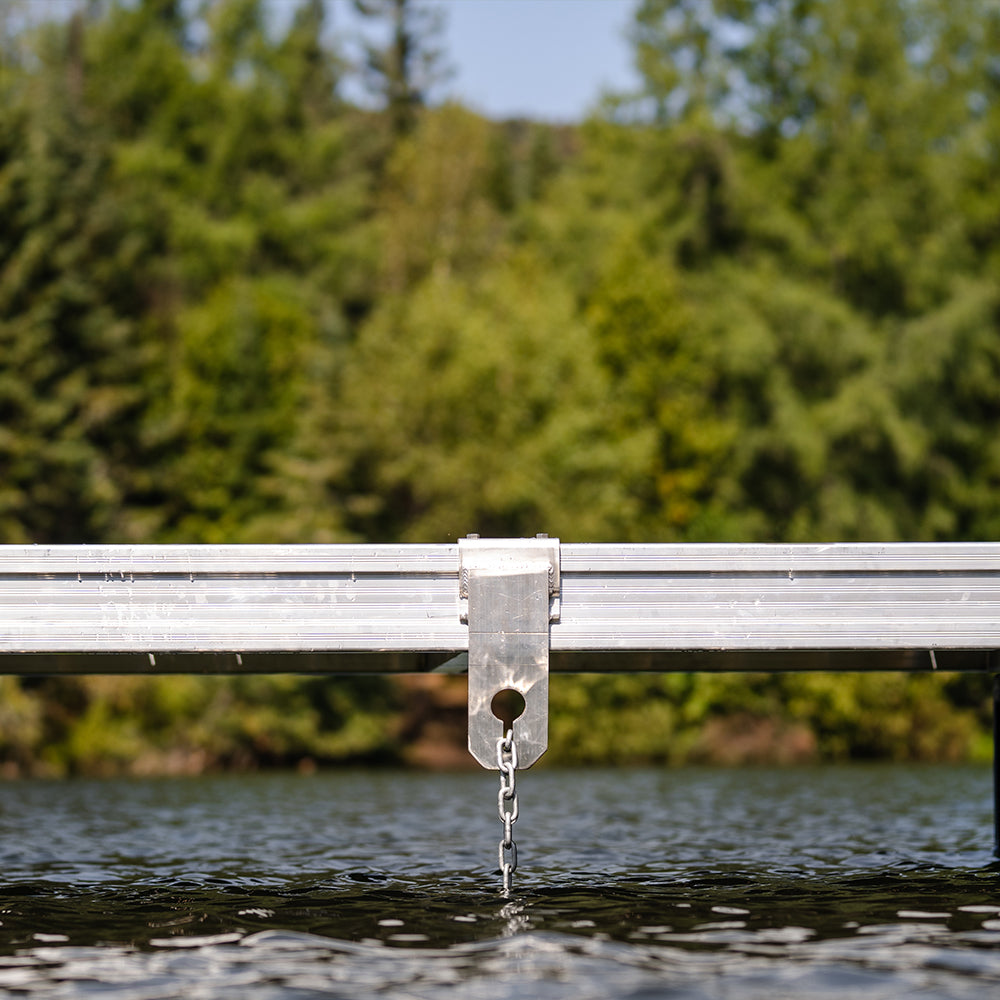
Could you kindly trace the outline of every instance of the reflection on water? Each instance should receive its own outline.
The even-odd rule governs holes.
[[[895,997],[973,997],[1000,983],[1000,870],[993,863],[988,769],[935,767],[828,768],[798,770],[529,772],[519,781],[521,865],[510,897],[503,898],[493,869],[498,826],[491,774],[447,776],[381,772],[178,781],[28,782],[0,786],[0,991],[36,997],[357,997],[370,993],[391,997]]]

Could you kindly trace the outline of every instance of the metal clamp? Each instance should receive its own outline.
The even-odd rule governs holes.
[[[501,692],[512,690],[524,697],[524,709],[514,724],[520,767],[530,767],[547,749],[548,707],[549,624],[559,619],[559,540],[540,536],[534,539],[481,539],[472,535],[460,541],[460,619],[469,625],[468,737],[470,754],[485,768],[496,769],[497,741],[505,736],[501,719],[493,711],[493,699]]]

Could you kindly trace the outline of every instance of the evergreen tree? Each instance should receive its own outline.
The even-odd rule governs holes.
[[[131,205],[115,187],[113,145],[102,121],[86,103],[85,22],[78,14],[64,27],[42,32],[38,68],[5,81],[5,98],[0,114],[0,388],[0,538],[5,541],[83,542],[110,537],[135,538],[143,526],[140,466],[144,448],[142,422],[149,403],[145,393],[156,359],[155,347],[145,338],[143,319],[149,304],[144,279],[150,275],[151,237],[132,228]]]
[[[442,27],[442,11],[417,0],[354,0],[355,9],[389,37],[383,44],[368,43],[365,48],[365,69],[370,88],[383,104],[388,114],[391,134],[397,139],[412,131],[417,119],[417,111],[426,101],[430,90],[446,77],[439,40]]]

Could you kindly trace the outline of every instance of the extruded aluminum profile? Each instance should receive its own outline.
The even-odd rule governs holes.
[[[0,547],[0,652],[45,653],[445,653],[467,647],[467,632],[457,613],[458,546],[216,546]]]
[[[76,672],[397,671],[461,668],[461,656],[469,647],[469,629],[460,619],[460,557],[457,545],[335,545],[317,546],[0,546],[0,673]],[[550,628],[552,670],[842,669],[853,664],[891,669],[995,669],[985,652],[1000,649],[1000,543],[956,544],[710,545],[560,545],[560,620]]]
[[[716,545],[563,545],[562,621],[552,634],[552,650],[695,650],[710,651],[972,649],[1000,649],[1000,543],[954,544]]]

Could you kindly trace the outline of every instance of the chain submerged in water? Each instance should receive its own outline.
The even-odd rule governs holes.
[[[512,730],[508,730],[506,734],[497,741],[497,762],[500,773],[500,789],[498,795],[498,814],[504,828],[498,851],[499,868],[503,881],[503,892],[509,894],[513,874],[517,868],[517,849],[512,837],[512,828],[518,817],[518,803],[515,786],[517,762],[517,752]]]

